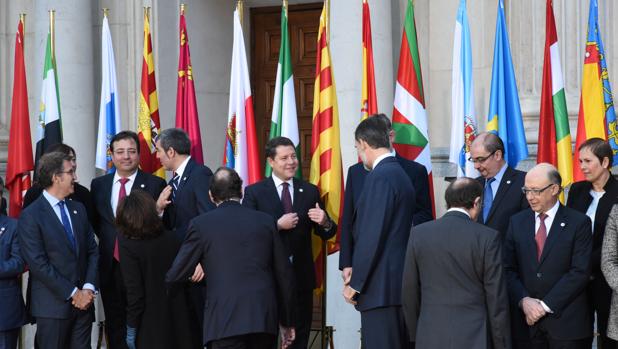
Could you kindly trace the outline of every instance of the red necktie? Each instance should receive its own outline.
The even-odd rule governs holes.
[[[125,184],[131,179],[127,178],[120,178],[119,183],[120,181],[120,188],[118,196],[117,204],[117,208],[119,206],[121,202],[126,196],[126,189]],[[114,259],[119,262],[119,255],[118,238],[116,237],[114,246],[113,255]]]
[[[291,195],[289,189],[289,183],[283,181],[282,186],[281,200],[285,215],[286,214],[292,212],[292,202]]]
[[[544,222],[547,217],[548,217],[545,213],[541,213],[540,215],[539,213],[540,224],[538,229],[536,233],[535,239],[537,247],[537,260],[540,261],[544,246],[547,236],[547,230]]]

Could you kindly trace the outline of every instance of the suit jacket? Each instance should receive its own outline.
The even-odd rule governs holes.
[[[0,199],[0,215],[8,216],[7,215],[7,203],[6,198],[2,197]]]
[[[508,297],[501,256],[501,239],[498,231],[474,222],[463,212],[451,211],[436,221],[413,227],[409,240],[403,277],[403,310],[411,339],[420,348],[474,348],[478,349],[491,348],[511,348]]]
[[[0,331],[5,331],[21,327],[26,323],[26,313],[20,285],[19,282],[19,276],[24,272],[24,262],[21,256],[16,230],[17,226],[17,221],[11,218],[4,216],[0,216],[0,310]]]
[[[180,241],[184,240],[190,220],[214,208],[213,204],[210,200],[208,192],[212,175],[212,171],[206,166],[199,165],[191,158],[187,164],[178,185],[174,202],[169,204],[164,211],[163,221],[166,227],[174,232]]]
[[[206,271],[208,278],[204,314],[204,344],[217,339],[252,333],[277,333],[278,325],[289,326],[293,323],[293,314],[294,278],[292,269],[278,233],[275,221],[270,215],[241,206],[238,202],[228,201],[220,204],[216,209],[196,218],[191,222],[187,237],[166,277],[167,282],[183,282],[191,275],[196,264],[200,262]]]
[[[353,239],[354,213],[363,188],[366,176],[369,172],[364,167],[362,163],[358,163],[349,167],[346,183],[343,213],[341,223],[340,254],[339,255],[339,269],[352,266],[353,246]],[[432,206],[430,194],[430,187],[426,167],[416,162],[406,159],[397,154],[396,157],[399,163],[409,177],[416,192],[416,199],[413,220],[414,225],[418,225],[428,221],[433,220]]]
[[[95,223],[96,215],[92,197],[90,192],[87,188],[80,184],[76,182],[74,185],[74,192],[66,198],[72,200],[82,203],[81,204],[85,207],[87,214],[88,219],[91,224]],[[39,184],[35,182],[31,188],[27,190],[26,194],[24,195],[24,199],[23,208],[27,207],[40,197],[44,189]]]
[[[312,230],[323,239],[330,239],[337,232],[337,227],[334,223],[330,230],[326,231],[308,217],[309,209],[314,208],[317,202],[323,210],[324,208],[318,189],[315,185],[293,178],[293,212],[297,213],[299,218],[297,226],[293,229],[280,231],[280,235],[288,255],[292,261],[299,291],[312,291],[316,286],[316,277],[312,252],[311,234]],[[277,220],[285,213],[272,177],[270,177],[246,187],[243,202],[243,206],[267,213]]]
[[[610,314],[608,321],[607,336],[618,341],[618,206],[614,205],[608,218],[606,228],[604,239],[602,246],[602,254],[601,269],[612,291]]]
[[[412,215],[415,205],[415,192],[410,180],[396,159],[392,157],[386,157],[367,175],[362,193],[357,206],[355,227],[353,235],[354,252],[352,262],[353,271],[350,286],[360,293],[357,303],[357,310],[363,311],[379,307],[401,305],[401,284],[406,248],[412,223]]]
[[[494,195],[492,206],[488,215],[487,222],[483,222],[482,214],[479,214],[477,221],[499,231],[501,234],[502,239],[504,239],[510,218],[515,214],[529,207],[527,200],[521,189],[524,185],[525,176],[525,172],[514,169],[507,165],[506,169],[497,191]],[[477,177],[478,182],[485,187],[486,180],[482,177]]]
[[[22,256],[30,268],[31,292],[31,309],[33,317],[42,317],[60,319],[67,319],[72,315],[73,307],[69,299],[75,287],[81,289],[85,283],[90,283],[97,288],[98,282],[97,272],[98,256],[98,249],[91,226],[87,218],[84,206],[80,203],[73,200],[66,200],[66,206],[68,210],[76,243],[76,251],[72,247],[61,223],[47,199],[42,195],[22,211],[18,223],[18,233]],[[89,310],[93,311],[94,307]]]
[[[104,284],[111,281],[111,269],[113,257],[113,251],[117,234],[117,230],[114,223],[115,217],[111,204],[111,198],[114,174],[109,174],[93,179],[91,183],[92,194],[95,210],[95,220],[93,224],[94,231],[99,240],[99,275],[101,283]],[[164,180],[151,174],[138,170],[136,177],[131,190],[142,190],[147,192],[156,200],[166,184]]]
[[[153,238],[141,240],[129,239],[119,234],[120,267],[126,288],[127,304],[127,325],[137,329],[136,345],[140,348],[162,349],[175,348],[203,348],[200,342],[193,343],[195,336],[191,332],[193,325],[189,320],[193,310],[189,309],[184,285],[179,285],[166,292],[165,275],[172,264],[181,244],[172,232],[166,231],[160,235]]]
[[[511,218],[504,246],[504,259],[511,310],[512,335],[514,339],[530,339],[541,325],[551,338],[562,340],[572,340],[592,337],[592,321],[585,290],[590,275],[591,233],[590,219],[582,213],[560,205],[548,234],[539,263],[537,259],[535,236],[535,213],[530,209],[521,212]],[[519,303],[525,296],[542,300],[553,312],[546,315],[531,327],[526,324],[524,312],[519,308]]]

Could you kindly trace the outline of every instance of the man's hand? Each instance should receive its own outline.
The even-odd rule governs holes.
[[[344,286],[347,286],[349,283],[351,279],[352,273],[352,267],[347,267],[342,270],[342,276],[341,274],[344,284]]]
[[[321,209],[318,203],[316,203],[315,208],[313,208],[308,211],[308,215],[311,220],[321,226],[323,226],[327,224],[327,216],[324,210]]]
[[[201,265],[201,264],[198,263],[196,266],[194,273],[191,277],[190,280],[193,282],[200,282],[204,278],[205,274]]]
[[[295,228],[298,223],[299,219],[297,213],[287,213],[282,216],[278,219],[277,224],[279,230],[289,230]]]
[[[524,297],[521,302],[521,307],[523,311],[526,316],[526,321],[529,326],[533,325],[541,318],[546,315],[546,312],[542,306],[539,300],[529,297]]]
[[[281,349],[285,349],[287,348],[292,344],[295,339],[295,329],[292,327],[286,327],[280,326],[281,347]]]
[[[158,215],[162,215],[165,209],[171,202],[169,199],[171,195],[172,191],[172,187],[168,184],[163,190],[159,196],[156,202],[156,207]]]
[[[343,291],[343,295],[346,302],[350,304],[355,305],[357,304],[357,301],[354,299],[357,293],[356,291],[352,289],[349,285],[345,285]]]
[[[95,297],[94,293],[90,290],[85,289],[83,290],[77,290],[72,298],[72,305],[77,308],[81,310],[87,310],[91,306],[94,301]]]

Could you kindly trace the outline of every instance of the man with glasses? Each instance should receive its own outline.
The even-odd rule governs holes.
[[[117,230],[114,223],[116,210],[120,201],[134,190],[143,190],[152,196],[155,201],[167,183],[162,179],[138,169],[140,158],[140,145],[138,135],[131,131],[121,131],[110,140],[110,148],[115,171],[92,180],[91,186],[96,215],[95,223],[93,225],[95,232],[99,239],[99,270],[102,298],[105,311],[106,332],[108,336],[108,348],[112,349],[121,348],[126,348],[126,296],[124,284],[120,270],[120,259],[117,242]]]
[[[558,200],[561,190],[561,175],[551,164],[542,163],[530,170],[525,178],[525,186],[521,188],[531,207],[511,217],[504,245],[504,263],[507,280],[511,311],[511,325],[514,348],[589,348],[592,331],[591,314],[585,293],[590,273],[590,258],[592,247],[590,219],[584,214],[564,206]]]
[[[480,133],[472,143],[470,151],[471,157],[467,160],[474,163],[474,167],[481,175],[477,179],[484,187],[483,200],[483,209],[476,221],[499,231],[503,239],[511,216],[527,208],[529,204],[520,189],[524,185],[525,172],[511,168],[506,162],[504,156],[504,144],[498,136],[492,133]]]

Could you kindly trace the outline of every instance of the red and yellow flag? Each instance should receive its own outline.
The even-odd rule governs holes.
[[[327,212],[330,217],[334,222],[338,223],[342,212],[344,191],[340,139],[340,132],[335,82],[327,38],[328,1],[326,1],[321,14],[317,43],[316,74],[314,88],[314,97],[311,148],[310,182],[318,187]],[[320,289],[323,283],[325,267],[323,263],[323,253],[322,242],[320,238],[313,235],[313,256],[316,264],[317,284]],[[327,242],[328,254],[338,251],[339,231],[336,236]]]
[[[369,116],[377,113],[377,106],[376,87],[373,57],[370,12],[369,6],[367,0],[363,0],[362,33],[362,42],[363,46],[362,59],[362,78],[361,101],[361,121],[365,119]]]
[[[140,141],[140,166],[143,171],[154,174],[165,179],[165,172],[160,162],[156,157],[155,143],[160,131],[160,123],[158,109],[158,100],[156,88],[156,83],[149,20],[149,8],[144,8],[144,41],[141,84],[141,92],[139,101],[138,122],[138,134]]]

